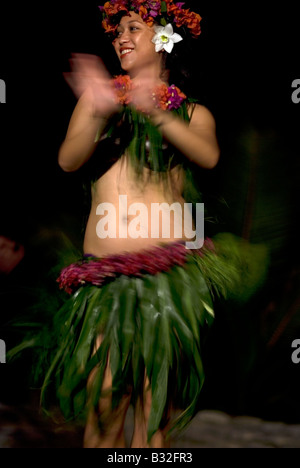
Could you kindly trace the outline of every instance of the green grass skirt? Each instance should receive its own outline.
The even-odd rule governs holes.
[[[131,392],[133,405],[143,393],[145,373],[150,381],[152,404],[148,425],[148,439],[164,424],[164,417],[170,403],[179,410],[171,428],[182,430],[196,414],[201,390],[204,382],[204,368],[202,360],[202,347],[206,331],[214,320],[213,295],[241,301],[247,300],[264,280],[267,258],[265,249],[258,246],[251,246],[229,234],[223,234],[214,239],[215,251],[206,251],[204,256],[188,255],[184,266],[173,266],[169,271],[135,277],[121,275],[100,287],[87,284],[81,287],[66,300],[63,305],[39,331],[37,326],[12,355],[27,347],[36,347],[39,360],[48,371],[44,372],[41,397],[44,408],[57,399],[65,418],[84,416],[91,406],[97,407],[101,397],[105,368],[109,365],[112,377],[112,406],[116,409],[125,393]],[[95,374],[91,388],[87,391],[87,381],[92,369]],[[100,334],[102,338],[101,346],[95,351],[95,343]]]
[[[204,374],[201,353],[201,329],[212,323],[214,315],[211,294],[193,256],[184,267],[173,267],[171,271],[137,278],[122,276],[100,288],[96,286],[83,286],[67,301],[56,317],[54,327],[57,331],[57,348],[51,365],[45,379],[42,392],[42,402],[46,404],[49,391],[56,389],[61,408],[66,418],[80,415],[87,407],[87,402],[97,407],[100,398],[105,367],[109,364],[112,376],[112,395],[113,407],[117,407],[124,393],[132,391],[133,402],[143,393],[145,370],[150,382],[152,395],[152,405],[147,433],[149,438],[158,430],[170,399],[175,406],[184,410],[176,422],[176,427],[184,427],[195,414],[199,395],[204,381]],[[86,384],[89,374],[95,367],[96,371],[89,398],[87,394]],[[103,340],[99,350],[94,354],[95,341],[100,334]]]

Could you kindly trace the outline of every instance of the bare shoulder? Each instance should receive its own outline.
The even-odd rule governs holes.
[[[199,104],[194,104],[196,105],[193,105],[190,112],[191,112],[191,116],[190,125],[193,126],[209,128],[214,129],[216,125],[214,116],[208,108],[204,106]]]

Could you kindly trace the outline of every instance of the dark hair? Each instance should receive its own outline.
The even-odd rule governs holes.
[[[190,34],[185,27],[176,28],[173,24],[174,31],[181,35],[183,40],[176,44],[171,53],[163,52],[165,59],[165,68],[169,73],[169,83],[174,84],[182,90],[188,97],[197,99],[201,101],[201,78],[203,71],[196,59],[200,57],[200,48],[201,36],[197,39],[192,38]],[[121,68],[119,60],[116,55],[111,53],[111,42],[115,39],[115,35],[103,32],[103,44],[105,44],[105,51],[102,55],[102,57],[112,75],[117,75],[125,73]],[[125,13],[120,12],[113,17],[114,23],[118,25]]]
[[[174,27],[174,32],[176,32],[182,36],[183,40],[175,45],[171,53],[164,52],[165,56],[165,67],[169,72],[169,83],[178,86],[188,97],[197,98],[199,91],[195,85],[195,76],[199,77],[201,70],[195,58],[199,56],[198,45],[198,39],[194,39],[186,32],[184,28],[178,28]]]

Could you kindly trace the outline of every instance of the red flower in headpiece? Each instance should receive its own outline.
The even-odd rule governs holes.
[[[125,1],[123,0],[118,0],[116,1],[107,1],[104,5],[102,9],[102,11],[104,11],[107,16],[112,16],[120,12],[121,11],[128,11],[127,6],[126,8]]]
[[[180,2],[174,3],[174,0],[164,0],[164,2],[160,0],[109,0],[104,5],[99,7],[104,16],[102,24],[106,32],[114,32],[117,26],[111,21],[111,18],[122,10],[128,14],[133,11],[140,15],[144,22],[151,27],[155,21],[164,26],[170,21],[178,27],[186,26],[194,38],[200,35],[201,32],[200,23],[202,19],[200,15],[183,8],[184,3]],[[162,4],[163,2],[166,8],[162,9]]]

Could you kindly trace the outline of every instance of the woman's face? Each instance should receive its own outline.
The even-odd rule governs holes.
[[[130,16],[123,16],[117,30],[117,34],[116,39],[112,42],[121,64],[122,69],[128,72],[132,78],[145,71],[151,73],[151,69],[159,75],[161,73],[162,65],[162,54],[155,52],[155,46],[152,40],[155,34],[153,29],[147,25],[137,13],[130,12]]]

